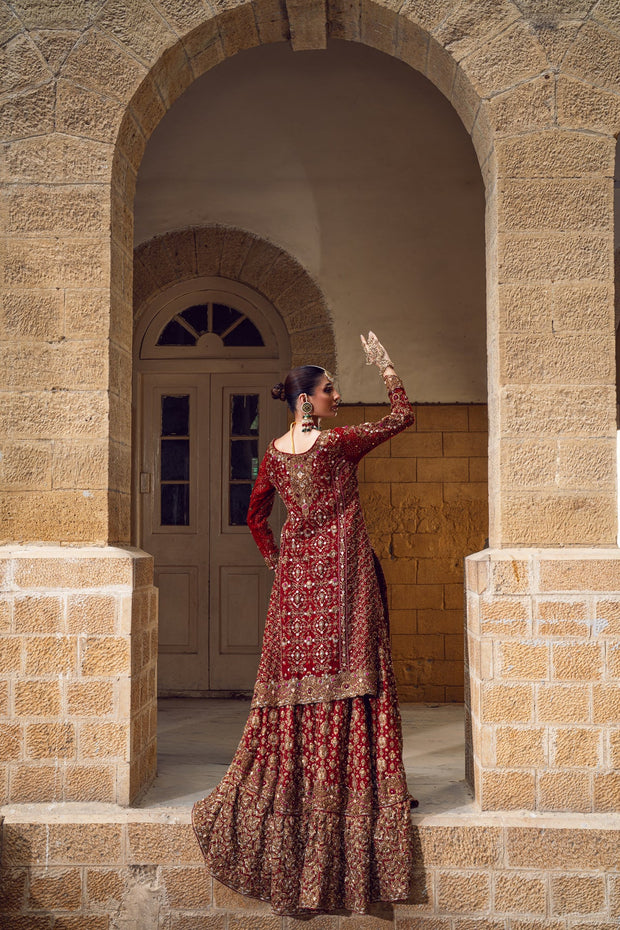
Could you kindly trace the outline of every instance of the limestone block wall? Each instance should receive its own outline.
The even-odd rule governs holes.
[[[465,556],[483,547],[488,533],[487,440],[487,405],[457,405],[415,405],[416,424],[373,451],[362,461],[359,471],[360,493],[371,541],[383,567],[388,588],[392,649],[399,694],[403,701],[463,701],[463,648],[465,621],[463,584]],[[389,406],[343,405],[339,412],[338,425],[379,419],[389,411]]]
[[[54,821],[32,821],[10,811],[4,823],[0,891],[0,924],[12,930],[50,930],[51,922],[65,930],[110,930],[126,926],[136,930],[300,930],[307,927],[311,930],[616,930],[620,916],[620,877],[617,870],[618,818],[588,828],[564,817],[560,823],[550,817],[537,824],[489,819],[475,824],[449,815],[423,820],[416,816],[414,852],[418,869],[408,904],[375,906],[369,915],[330,914],[301,919],[276,917],[266,903],[242,897],[210,878],[204,868],[187,815],[145,820],[145,812],[133,812],[124,817],[88,823],[73,816]]]
[[[544,811],[607,812],[620,810],[620,550],[488,550],[467,558],[467,592],[468,608],[466,705],[469,731],[467,770],[482,809],[523,809]]]
[[[151,557],[136,550],[17,546],[0,549],[0,802],[106,801],[127,804],[154,778],[156,762],[156,694],[157,604]]]

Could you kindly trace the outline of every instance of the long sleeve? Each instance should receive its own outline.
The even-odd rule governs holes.
[[[275,488],[269,478],[267,473],[266,456],[262,460],[250,499],[247,518],[247,524],[258,547],[269,569],[275,569],[278,560],[279,550],[272,531],[268,521],[273,505],[275,494]]]
[[[395,375],[390,375],[385,378],[391,405],[390,413],[376,422],[367,422],[359,425],[339,428],[339,440],[344,455],[351,460],[358,460],[378,445],[399,433],[414,423],[415,419],[414,413],[400,378]]]

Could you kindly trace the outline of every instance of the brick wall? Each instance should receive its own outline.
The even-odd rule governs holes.
[[[360,491],[370,538],[383,566],[388,586],[393,655],[400,698],[407,701],[463,701],[464,597],[463,593],[464,557],[483,548],[488,534],[487,475],[487,407],[473,405],[416,405],[416,424],[370,453],[359,466]],[[343,405],[338,420],[339,425],[377,420],[388,411],[388,406]]]
[[[157,594],[152,585],[153,559],[144,553],[119,548],[13,547],[0,550],[0,803],[95,801],[127,804],[154,779],[156,768],[156,702]]]
[[[372,907],[370,915],[324,914],[303,919],[275,916],[267,903],[239,895],[213,880],[205,870],[187,815],[176,811],[173,823],[169,814],[129,813],[124,823],[112,818],[90,823],[76,815],[29,821],[15,815],[4,821],[0,878],[0,926],[9,930],[49,930],[53,919],[56,930],[110,930],[119,927],[141,930],[338,930],[552,930],[616,930],[620,916],[620,877],[617,870],[618,828],[611,822],[569,829],[548,818],[540,824],[525,823],[514,814],[510,824],[477,815],[476,825],[464,817],[441,817],[441,823],[420,822],[420,816],[414,818],[416,877],[408,903]]]
[[[467,778],[474,784],[476,797],[483,810],[527,809],[547,812],[608,813],[620,811],[620,554],[619,550],[513,550],[487,550],[467,559],[468,599],[468,642],[466,720],[471,736],[466,745]]]

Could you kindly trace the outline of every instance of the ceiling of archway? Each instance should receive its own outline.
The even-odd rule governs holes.
[[[241,53],[197,80],[167,113],[151,137],[139,172],[135,206],[137,244],[169,230],[212,223],[232,224],[276,243],[301,262],[319,284],[333,313],[340,372],[346,371],[344,388],[349,396],[368,401],[382,399],[381,385],[370,384],[358,352],[358,330],[381,329],[386,341],[402,346],[401,364],[409,367],[420,401],[480,401],[486,399],[485,370],[483,184],[471,141],[452,107],[430,82],[405,64],[364,46],[335,41],[327,51],[293,53],[288,45],[273,45]]]

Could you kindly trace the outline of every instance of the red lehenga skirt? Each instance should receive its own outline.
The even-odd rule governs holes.
[[[194,804],[193,825],[209,871],[216,879],[240,893],[270,902],[274,912],[287,915],[344,908],[362,914],[373,902],[406,900],[410,889],[413,866],[413,851],[410,803],[402,762],[401,724],[393,681],[389,673],[376,697],[367,695],[319,703],[256,707],[251,710],[239,748],[225,777],[210,796]]]

